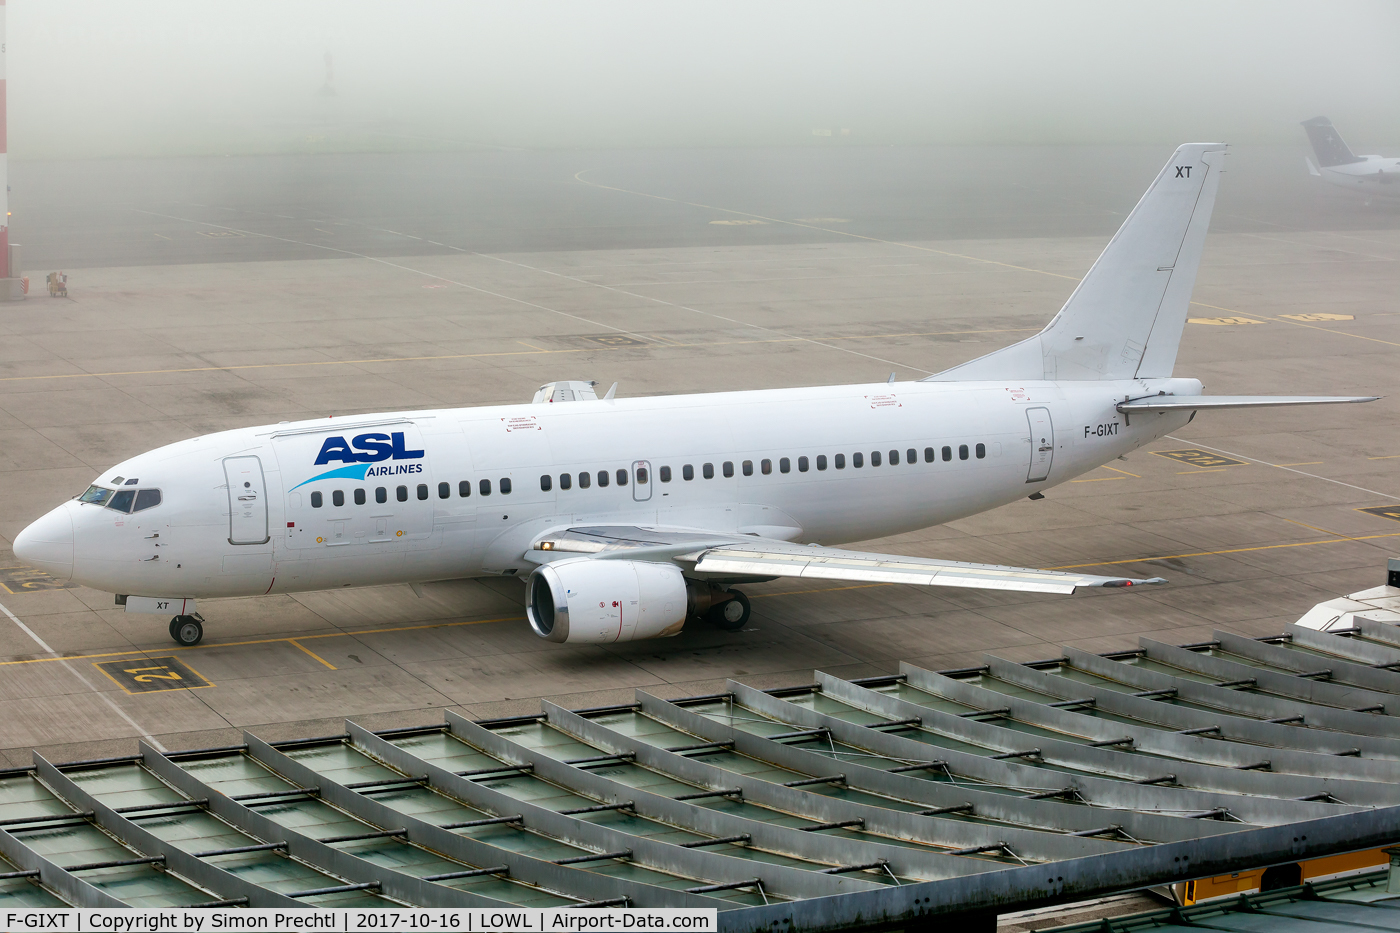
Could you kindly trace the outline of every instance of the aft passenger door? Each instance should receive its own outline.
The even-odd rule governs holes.
[[[232,545],[258,545],[267,543],[270,539],[268,528],[268,512],[264,477],[260,458],[256,456],[227,457],[223,462],[227,485],[230,513],[230,530],[228,540]]]
[[[1030,433],[1030,465],[1027,479],[1028,483],[1044,481],[1048,476],[1052,466],[1054,443],[1053,427],[1049,410],[1042,407],[1026,409]]]

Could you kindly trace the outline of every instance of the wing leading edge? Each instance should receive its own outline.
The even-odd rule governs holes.
[[[1161,395],[1128,400],[1117,404],[1116,408],[1119,412],[1129,414],[1136,413],[1217,409],[1239,409],[1281,407],[1326,404],[1361,403],[1375,401],[1380,397],[1323,397],[1301,396],[1183,396]]]
[[[1070,594],[1080,587],[1122,587],[1166,583],[1162,578],[1136,579],[882,554],[800,545],[742,535],[715,534],[692,530],[622,526],[590,526],[549,534],[535,543],[530,557],[543,563],[551,558],[542,552],[558,552],[560,557],[590,555],[598,559],[670,560],[698,575],[728,577],[795,578],[960,587],[996,590]]]

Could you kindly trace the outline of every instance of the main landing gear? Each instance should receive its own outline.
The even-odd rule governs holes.
[[[741,592],[711,582],[692,580],[687,582],[688,617],[692,619],[703,618],[709,623],[725,631],[736,632],[744,628],[750,618],[751,612],[749,599]]]
[[[736,590],[728,590],[727,594],[730,598],[723,602],[713,606],[707,612],[707,620],[724,631],[737,632],[744,628],[751,616],[750,600],[742,593]]]
[[[201,642],[204,634],[202,623],[204,621],[201,616],[197,614],[175,616],[170,622],[169,631],[173,640],[183,647],[193,647]]]

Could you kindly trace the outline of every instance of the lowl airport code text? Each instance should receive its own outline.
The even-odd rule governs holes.
[[[717,909],[524,909],[514,910],[330,909],[291,911],[269,908],[231,909],[169,909],[156,911],[129,909],[69,909],[9,911],[4,914],[3,931],[45,930],[54,933],[165,933],[169,931],[269,931],[429,931],[451,931],[457,933],[590,933],[594,931],[686,931],[690,933],[713,933],[717,926]]]

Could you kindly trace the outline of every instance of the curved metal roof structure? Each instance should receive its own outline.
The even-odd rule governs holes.
[[[765,691],[732,681],[722,694],[667,700],[639,690],[631,705],[571,711],[545,701],[539,715],[474,723],[454,714],[424,727],[373,732],[347,721],[345,733],[270,744],[250,734],[242,745],[78,762],[0,772],[0,905],[106,906],[717,906],[725,929],[844,928],[902,925],[918,915],[1010,909],[1400,841],[1400,630],[1383,627],[1338,634],[1298,629],[1261,641],[1220,633],[1209,643],[1174,647],[1146,640],[1133,652],[1100,656],[1066,648],[1062,657],[1026,664],[991,658],[981,667],[937,673],[905,664],[900,674],[850,681],[819,673],[807,686]]]

